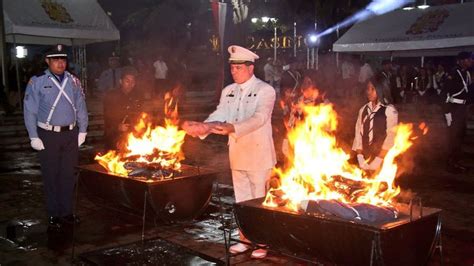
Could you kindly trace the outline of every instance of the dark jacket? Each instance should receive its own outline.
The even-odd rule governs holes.
[[[142,109],[143,98],[137,92],[133,91],[128,94],[123,93],[120,89],[110,90],[105,96],[103,105],[104,111],[104,137],[106,148],[111,149],[115,149],[117,143],[123,135],[118,129],[119,124],[129,124],[132,126],[136,124]]]

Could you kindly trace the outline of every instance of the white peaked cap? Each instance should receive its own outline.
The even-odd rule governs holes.
[[[235,45],[231,45],[228,49],[229,55],[230,53],[229,63],[240,63],[251,62],[255,62],[256,59],[259,59],[259,56],[251,51],[247,49],[240,46]]]

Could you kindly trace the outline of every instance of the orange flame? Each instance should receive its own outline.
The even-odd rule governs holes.
[[[128,134],[124,151],[120,152],[112,150],[103,155],[97,154],[94,159],[110,173],[122,176],[128,176],[129,171],[125,167],[126,162],[141,162],[151,164],[157,164],[164,169],[179,171],[181,167],[181,161],[185,158],[181,149],[186,134],[184,130],[179,130],[177,125],[178,121],[177,102],[171,98],[165,98],[165,127],[159,126],[154,127],[151,122],[149,117],[146,113],[142,113],[140,119],[137,124],[133,127],[134,131]],[[174,103],[174,109],[170,110],[170,103]]]
[[[293,153],[289,159],[291,165],[287,169],[275,168],[274,172],[281,179],[279,187],[269,189],[263,205],[270,207],[284,206],[290,210],[297,211],[302,200],[332,199],[347,203],[367,203],[380,206],[389,206],[393,199],[401,191],[394,183],[398,167],[395,161],[396,157],[407,150],[412,144],[412,137],[413,126],[409,124],[401,124],[395,128],[396,134],[394,145],[388,152],[383,162],[381,169],[372,175],[370,175],[347,161],[351,157],[338,146],[335,136],[335,131],[337,127],[337,115],[331,104],[322,104],[315,106],[303,106],[305,120],[298,122],[288,133],[289,144],[293,149]]]

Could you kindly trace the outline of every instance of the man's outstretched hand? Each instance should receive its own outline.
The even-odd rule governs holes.
[[[182,125],[182,129],[189,135],[193,137],[205,135],[209,134],[211,130],[211,126],[207,123],[198,122],[194,121],[184,121]]]
[[[181,127],[189,135],[194,137],[199,136],[204,136],[212,133],[224,135],[227,135],[235,131],[234,126],[231,124],[217,121],[209,122],[184,121]]]
[[[211,132],[217,134],[224,135],[228,135],[231,133],[235,132],[235,128],[233,124],[227,123],[219,123],[221,124],[216,124],[211,128]]]

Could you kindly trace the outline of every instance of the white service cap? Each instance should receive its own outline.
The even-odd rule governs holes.
[[[228,51],[230,54],[229,63],[235,63],[239,64],[247,62],[255,62],[256,59],[259,59],[259,56],[251,51],[247,49],[240,46],[235,45],[231,45],[230,47],[229,45]]]

